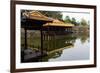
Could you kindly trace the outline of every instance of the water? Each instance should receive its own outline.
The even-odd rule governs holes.
[[[50,58],[49,61],[58,61],[62,60],[60,61],[69,60],[84,60],[89,59],[89,42],[87,41],[83,44],[82,44],[80,39],[76,39],[76,40],[73,47],[69,48],[66,49],[66,48],[62,51],[61,56],[53,59],[54,58]]]
[[[43,39],[43,47],[42,51],[46,51],[47,53],[47,55],[45,56],[34,58],[33,58],[28,61],[25,62],[47,62],[58,61],[62,61],[77,60],[85,60],[89,59],[90,55],[89,57],[90,51],[90,47],[89,34],[85,32],[86,33],[70,33],[63,35],[57,35],[45,36]],[[34,48],[36,49],[37,47],[41,47],[40,42],[41,44],[40,40],[38,41],[37,42],[36,39],[35,37],[37,36],[32,37],[35,38],[33,41],[34,41],[35,41],[35,42],[33,42],[32,43],[33,46],[34,44],[33,48],[33,52],[34,50]],[[34,47],[35,45],[35,43],[36,42],[36,46],[38,43],[39,45],[40,46]],[[38,40],[40,37],[37,38]],[[41,50],[40,48],[37,49]],[[31,45],[29,46],[32,47]]]
[[[58,39],[52,41],[55,41],[56,44],[52,43],[54,42],[48,43],[50,44],[48,50],[49,48],[49,53],[51,51],[52,52],[52,53],[42,59],[44,61],[60,61],[75,60],[85,60],[89,59],[89,53],[90,55],[89,49],[90,51],[89,45],[90,47],[89,42],[89,35],[85,33],[78,34],[80,33],[76,34],[72,33],[70,34],[63,36],[65,37],[60,37],[60,40]],[[53,49],[51,50],[51,48],[53,45]],[[55,49],[57,50],[59,51],[55,51]],[[61,49],[61,50],[58,49],[62,48]],[[53,51],[54,49],[54,53]]]

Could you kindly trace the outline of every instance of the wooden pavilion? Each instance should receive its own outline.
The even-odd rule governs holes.
[[[25,32],[25,49],[27,49],[27,30],[40,30],[42,36],[43,24],[49,23],[47,22],[52,22],[52,20],[45,16],[40,13],[41,12],[36,11],[32,11],[30,12],[24,12],[22,16],[23,16],[21,22],[21,28],[24,28]],[[42,37],[41,35],[41,39],[42,41]],[[41,41],[41,43],[42,43],[42,42]],[[42,49],[42,46],[41,47]]]
[[[38,55],[42,55],[43,53],[43,40],[48,39],[50,39],[50,35],[54,36],[57,31],[62,31],[60,32],[64,31],[63,32],[67,29],[67,30],[71,30],[71,29],[74,25],[69,23],[67,24],[66,24],[63,22],[57,19],[50,18],[44,15],[37,11],[29,11],[31,12],[26,12],[22,13],[21,22],[21,28],[24,28],[25,34],[24,33],[25,39],[25,48],[23,49],[28,49],[27,40],[27,30],[39,30],[41,34],[41,54]],[[35,57],[37,56],[32,55],[32,58],[34,56]],[[54,33],[51,31],[56,31]]]
[[[64,23],[64,22],[57,19],[53,19],[52,23],[47,23],[42,26],[50,28],[48,29],[50,30],[58,30],[56,31],[61,30],[66,30],[64,29],[68,30],[72,30],[72,28],[74,25],[75,24],[68,23]]]
[[[64,22],[57,19],[53,19],[52,24],[51,22],[44,24],[43,25],[43,29],[46,30],[47,34],[45,32],[43,35],[44,40],[46,39],[44,38],[49,35],[48,39],[51,37],[49,36],[62,35],[67,35],[65,34],[69,32],[70,33],[74,32],[73,31],[74,24],[68,23],[64,23]],[[45,35],[46,35],[47,36],[45,36]]]

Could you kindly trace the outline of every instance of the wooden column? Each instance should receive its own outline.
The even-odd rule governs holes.
[[[42,28],[43,28],[42,25],[40,30],[41,36],[41,57],[43,54],[43,33],[42,30],[43,32]]]
[[[27,31],[26,27],[24,28],[25,32],[25,49],[28,49],[27,44]]]

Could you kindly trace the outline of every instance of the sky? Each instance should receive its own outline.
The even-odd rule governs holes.
[[[86,20],[86,21],[90,21],[90,13],[78,12],[61,12],[63,16],[63,18],[64,20],[66,16],[69,16],[71,20],[73,16],[76,20],[77,21],[81,21],[82,18]]]

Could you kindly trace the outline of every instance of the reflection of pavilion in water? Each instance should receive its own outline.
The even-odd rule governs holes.
[[[64,49],[67,49],[73,47],[76,39],[76,37],[71,34],[73,33],[65,33],[67,34],[63,33],[65,34],[60,34],[61,32],[56,31],[52,31],[53,33],[58,32],[57,34],[51,34],[53,35],[46,33],[49,35],[44,37],[47,39],[44,39],[43,42],[43,49],[47,51],[48,56],[44,56],[46,57],[42,58],[42,61],[47,61],[51,58],[55,58],[60,57]],[[59,33],[59,34],[58,35],[58,33]],[[48,38],[46,38],[46,37],[47,37]]]
[[[75,37],[71,35],[73,34],[69,33],[64,34],[66,33],[62,34],[61,32],[57,31],[53,31],[51,32],[50,30],[51,34],[47,32],[43,34],[43,49],[47,51],[51,51],[55,49],[58,49],[69,46],[73,46],[73,45],[75,41]],[[57,32],[57,33],[56,34],[56,32]],[[58,35],[58,33],[59,33],[59,34]],[[61,34],[60,35],[60,33],[61,33]]]
[[[57,57],[61,55],[63,49],[74,46],[74,44],[76,37],[75,38],[72,34],[71,36],[73,24],[66,24],[61,21],[58,20],[50,19],[47,17],[42,15],[41,13],[37,12],[38,13],[34,12],[29,12],[31,13],[27,13],[30,15],[25,14],[23,14],[27,16],[25,17],[28,17],[21,22],[21,27],[24,28],[25,32],[25,34],[24,39],[25,37],[24,49],[22,49],[21,56],[21,62],[32,62],[36,61],[35,62],[41,61],[44,59],[42,58],[48,56],[48,58],[51,57]],[[33,48],[34,49],[27,49],[30,47],[27,45],[31,43],[26,43],[28,42],[27,39],[28,38],[27,35],[27,30],[37,30],[35,31],[39,30],[38,31],[40,30],[40,38],[39,36],[40,41],[38,42],[35,38],[34,40],[33,38],[33,41],[36,40],[36,42],[33,43],[34,46],[29,48]],[[40,45],[35,47],[35,43],[37,42],[39,43],[37,43],[37,44],[41,44]]]
[[[67,33],[69,34],[59,35],[55,34],[57,35],[49,35],[48,34],[49,38],[45,38],[45,40],[43,40],[43,46],[42,53],[41,57],[40,55],[36,57],[37,56],[33,57],[32,55],[33,58],[31,58],[31,57],[32,53],[37,54],[35,53],[40,53],[38,52],[42,50],[41,49],[36,47],[33,48],[34,47],[30,47],[34,49],[33,50],[33,53],[31,50],[30,53],[29,53],[25,56],[26,60],[25,58],[26,62],[38,62],[39,60],[39,62],[43,61],[47,61],[51,58],[55,58],[60,57],[64,49],[67,49],[73,47],[75,42],[76,38],[77,37],[73,36],[73,33]],[[44,34],[46,35],[48,33]],[[51,31],[54,32],[56,31]],[[44,36],[46,37],[48,36],[46,36]],[[43,55],[45,56],[42,56]]]

